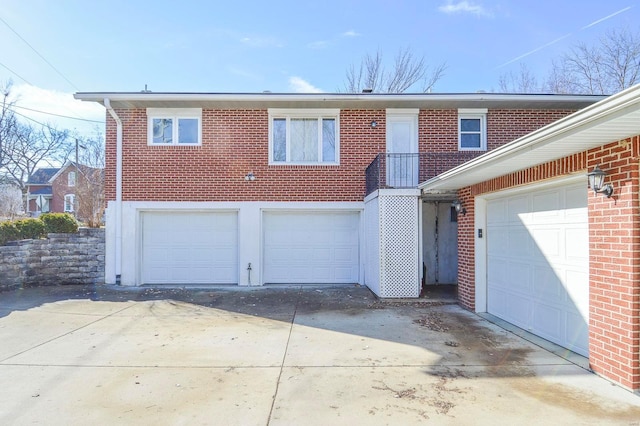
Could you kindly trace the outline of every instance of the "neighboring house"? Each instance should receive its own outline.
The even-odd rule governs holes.
[[[93,168],[80,164],[76,167],[75,162],[67,162],[60,168],[42,168],[37,170],[30,177],[27,183],[27,213],[36,217],[45,212],[67,212],[78,216],[78,209],[81,208],[80,198],[90,198],[86,193],[93,191],[93,187],[88,187],[87,181],[95,176],[99,176],[99,180],[103,179],[102,170]],[[100,192],[103,187],[99,186]]]
[[[27,182],[27,206],[26,213],[36,217],[40,214],[52,211],[62,211],[60,210],[54,210],[53,193],[53,189],[51,180],[60,170],[60,168],[39,168],[29,178]],[[56,198],[57,206],[61,205],[57,196]]]
[[[493,94],[271,94],[77,93],[78,99],[103,103],[107,109],[106,146],[107,251],[106,282],[127,285],[232,285],[360,283],[382,297],[418,297],[421,284],[457,283],[460,304],[478,312],[486,312],[588,357],[595,371],[635,391],[640,385],[640,87],[610,97],[594,96]],[[610,199],[588,190],[586,175],[600,163],[615,191]],[[454,200],[462,202],[459,214],[451,207]]]

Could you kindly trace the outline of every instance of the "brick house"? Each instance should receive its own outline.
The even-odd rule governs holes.
[[[102,103],[107,108],[105,194],[108,202],[107,223],[106,282],[127,285],[231,284],[235,285],[353,283],[365,284],[381,297],[414,297],[419,295],[422,275],[428,284],[457,283],[456,218],[451,209],[454,194],[422,197],[417,183],[553,122],[603,98],[596,96],[507,95],[489,94],[278,94],[148,93],[77,93],[77,99]]]
[[[45,212],[54,212],[58,213],[65,212],[77,215],[83,193],[88,191],[87,180],[102,180],[102,170],[80,164],[76,167],[75,162],[68,162],[59,168],[39,168],[29,178],[27,182],[27,214],[36,217]],[[84,194],[85,199],[89,198]],[[93,189],[93,185],[89,189]]]
[[[106,143],[107,252],[106,283],[126,285],[232,285],[360,283],[381,297],[418,297],[421,284],[457,283],[460,303],[468,309],[493,315],[589,358],[594,371],[633,390],[640,389],[640,171],[640,87],[611,96],[468,94],[298,94],[76,93],[78,99],[102,103],[107,108]],[[614,190],[611,198],[588,189],[586,175],[600,164]],[[459,200],[459,213],[451,204]]]
[[[77,181],[77,172],[74,163],[68,161],[63,167],[57,168],[41,168],[36,170],[29,178],[27,184],[27,214],[37,217],[40,214],[46,212],[66,212],[73,213],[75,210],[75,196]]]

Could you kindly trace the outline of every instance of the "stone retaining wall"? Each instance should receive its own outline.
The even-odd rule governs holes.
[[[104,283],[105,258],[105,234],[104,229],[81,228],[77,234],[50,233],[47,239],[16,241],[0,247],[0,290],[4,290],[25,287],[53,285],[78,284],[90,285]]]

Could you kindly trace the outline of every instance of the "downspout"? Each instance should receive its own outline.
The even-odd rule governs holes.
[[[115,230],[115,264],[116,284],[120,285],[122,265],[122,145],[123,141],[122,122],[110,104],[110,99],[104,98],[104,105],[117,125],[116,134],[116,197]]]

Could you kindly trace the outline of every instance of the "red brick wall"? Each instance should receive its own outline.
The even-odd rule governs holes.
[[[75,187],[68,187],[68,174],[71,172],[75,172],[75,167],[69,165],[52,183],[52,191],[53,195],[50,206],[51,208],[51,212],[64,212],[64,199],[65,195],[70,194],[75,194]],[[76,185],[78,179],[77,172],[76,174]]]
[[[606,182],[611,183],[615,190],[612,199],[589,191],[588,209],[589,213],[590,273],[590,339],[589,346],[591,367],[597,372],[618,382],[631,389],[640,389],[640,230],[639,169],[640,135],[631,139],[610,144],[588,152],[589,171],[599,164],[601,169],[607,172]]]
[[[587,189],[587,180],[585,176],[585,190],[588,190],[589,242],[590,265],[589,269],[590,307],[589,342],[590,363],[593,370],[631,389],[640,389],[640,168],[640,135],[627,140],[611,143],[596,149],[537,166],[462,189],[457,193],[467,209],[467,216],[459,216],[458,229],[458,243],[459,267],[458,272],[460,303],[471,310],[475,309],[474,218],[474,196],[580,172],[585,174],[599,164],[608,174],[606,181],[614,186],[615,192],[611,199]]]
[[[145,109],[117,110],[123,122],[123,200],[198,201],[362,201],[365,190],[365,169],[378,153],[385,152],[385,110],[342,110],[340,118],[340,166],[268,166],[268,110],[203,110],[203,142],[201,147],[147,147],[146,114]],[[488,114],[488,134],[490,149],[512,140],[567,114],[572,111],[512,110],[490,110]],[[421,110],[419,117],[419,151],[457,153],[457,110]],[[115,198],[116,124],[107,113],[106,135],[107,139],[105,184],[107,201]],[[250,171],[257,177],[255,182],[246,182],[243,177]],[[373,119],[379,123],[376,128],[369,127]],[[447,168],[460,163],[454,160]]]

